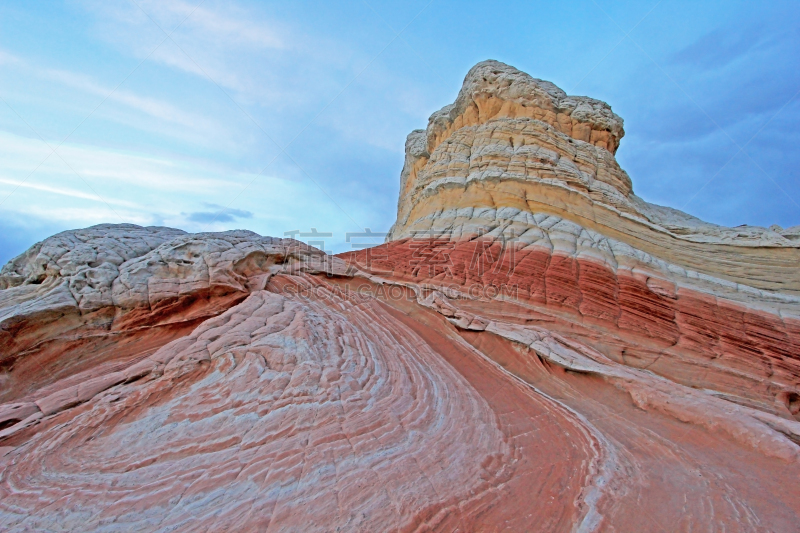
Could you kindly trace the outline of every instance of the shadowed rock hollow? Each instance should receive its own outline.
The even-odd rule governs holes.
[[[557,87],[493,60],[471,68],[455,103],[433,114],[427,128],[408,136],[396,222],[385,245],[332,257],[302,243],[239,231],[193,234],[167,228],[107,225],[60,233],[36,245],[0,270],[0,529],[16,531],[796,531],[800,513],[800,228],[719,227],[639,199],[614,156],[624,134],[622,120],[603,101],[567,95]]]

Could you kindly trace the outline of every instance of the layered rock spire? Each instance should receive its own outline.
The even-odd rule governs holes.
[[[532,216],[556,216],[685,268],[750,286],[800,294],[800,226],[786,229],[744,226],[728,228],[704,222],[678,210],[647,203],[634,194],[631,179],[613,157],[624,134],[622,120],[606,103],[586,97],[569,96],[550,82],[539,80],[497,61],[485,61],[470,69],[455,102],[430,116],[427,129],[411,132],[406,142],[406,156],[402,174],[397,220],[388,237],[393,241],[425,232],[446,232],[456,237],[492,232],[508,224],[523,241]]]

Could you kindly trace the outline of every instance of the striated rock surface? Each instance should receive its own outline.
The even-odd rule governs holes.
[[[332,257],[295,240],[264,237],[246,231],[194,234],[168,229],[111,224],[62,233],[35,245],[0,271],[0,530],[21,531],[796,531],[800,518],[800,232],[795,228],[723,228],[635,197],[630,179],[613,158],[623,135],[622,121],[603,101],[565,95],[557,86],[489,60],[472,68],[455,103],[432,115],[427,129],[409,135],[396,223],[385,245]]]
[[[751,227],[726,228],[705,222],[674,209],[648,204],[633,194],[631,180],[613,157],[622,134],[622,120],[604,103],[584,97],[569,97],[552,84],[535,79],[501,62],[485,61],[470,69],[455,103],[433,114],[426,130],[415,130],[407,138],[405,163],[402,173],[397,219],[388,240],[399,240],[422,232],[489,233],[519,213],[556,216],[660,258],[703,273],[754,287],[800,294],[800,226],[788,229]]]

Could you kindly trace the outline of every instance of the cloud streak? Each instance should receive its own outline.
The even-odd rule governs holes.
[[[254,217],[252,212],[240,209],[229,208],[216,204],[204,202],[204,206],[211,211],[198,211],[190,213],[186,215],[188,220],[199,223],[207,224],[215,222],[225,223],[226,222],[232,222],[237,219],[249,219]]]
[[[200,115],[186,112],[165,101],[141,96],[129,91],[119,88],[102,86],[87,76],[57,69],[42,69],[37,71],[37,74],[51,81],[57,82],[129,107],[159,120],[176,123],[190,128],[211,131],[221,127],[213,121]]]
[[[34,183],[29,181],[27,182],[12,180],[0,177],[0,184],[9,185],[15,189],[20,188],[29,189],[49,193],[56,195],[93,201],[105,204],[106,201],[95,194],[82,192],[77,190]],[[115,205],[123,206],[135,209],[141,209],[140,205],[130,201],[112,199],[107,202]]]

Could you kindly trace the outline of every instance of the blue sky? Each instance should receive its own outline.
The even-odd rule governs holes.
[[[468,69],[481,59],[497,59],[558,85],[568,92],[606,100],[625,120],[626,135],[617,156],[633,180],[635,192],[648,201],[679,208],[717,224],[800,225],[800,154],[796,124],[800,123],[800,5],[796,0],[765,2],[613,2],[598,0],[563,2],[459,2],[444,0],[321,2],[221,2],[214,0],[72,0],[64,2],[8,0],[0,5],[0,261],[5,261],[54,232],[106,222],[164,225],[196,231],[244,228],[275,237],[291,230],[329,232],[325,249],[344,250],[346,232],[387,230],[394,220],[405,136],[413,129],[424,127],[431,112],[453,101]]]

